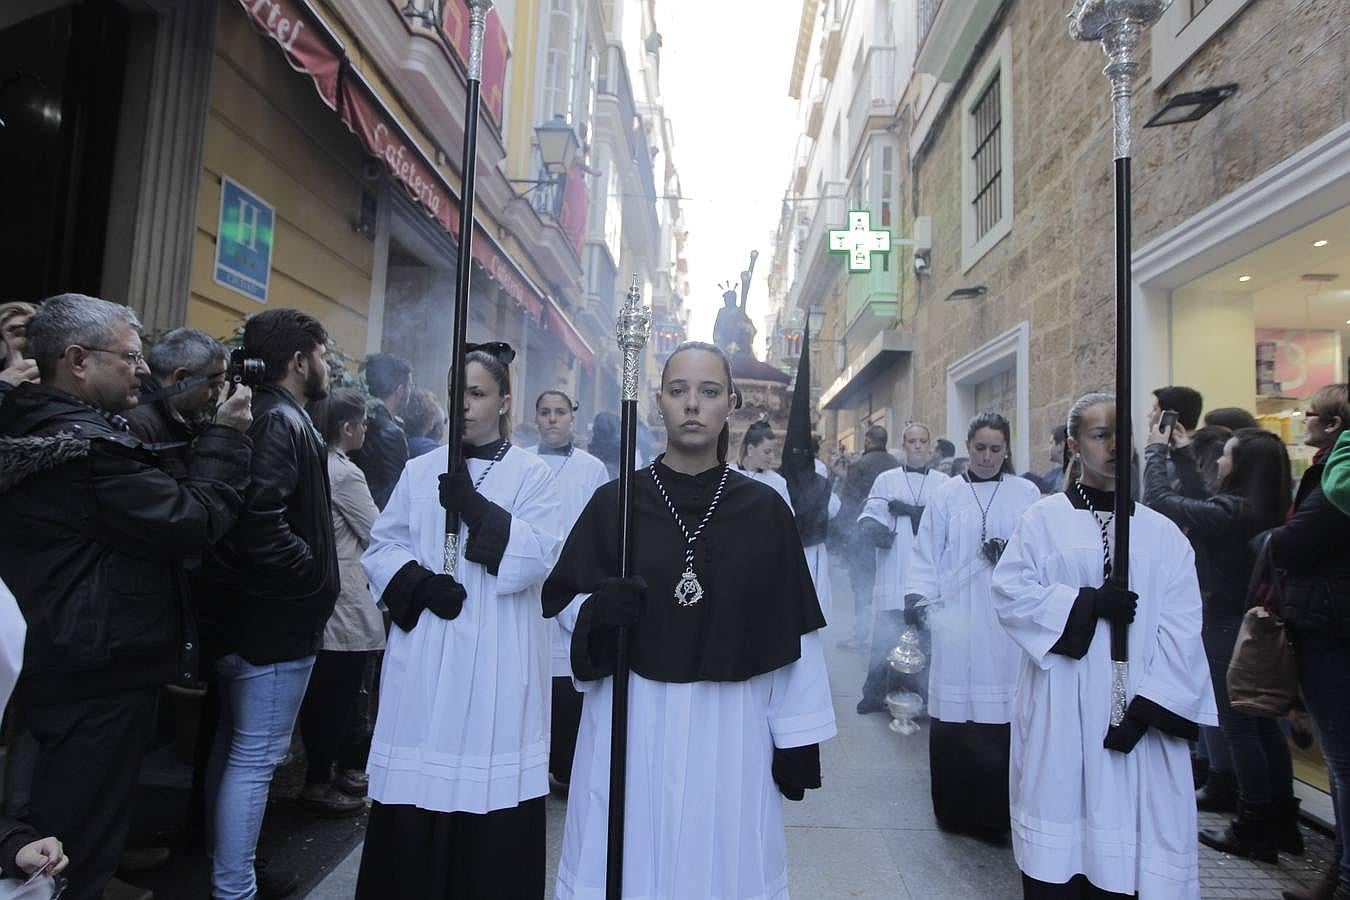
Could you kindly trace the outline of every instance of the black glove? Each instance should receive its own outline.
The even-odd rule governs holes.
[[[771,766],[771,775],[781,794],[788,800],[802,801],[806,789],[816,789],[822,786],[818,743],[805,746],[786,749],[774,748]]]
[[[595,625],[604,627],[615,628],[632,626],[640,619],[644,609],[647,586],[645,580],[638,576],[626,578],[608,578],[601,582],[586,601],[586,605],[593,605]]]
[[[469,476],[466,463],[461,460],[451,473],[441,475],[439,479],[439,493],[441,506],[449,512],[459,513],[462,519],[471,527],[476,527],[491,506],[490,502],[477,491]]]
[[[1130,623],[1135,619],[1138,595],[1134,592],[1119,587],[1113,582],[1109,581],[1098,588],[1085,588],[1091,593],[1094,616],[1111,622]]]
[[[446,620],[453,620],[461,613],[466,594],[464,587],[451,576],[444,574],[433,574],[417,585],[413,592],[413,602],[430,611],[439,618]]]
[[[923,507],[909,504],[899,499],[893,499],[888,502],[888,508],[891,514],[897,517],[907,516],[916,517],[922,513]]]
[[[905,625],[916,627],[921,627],[925,624],[926,614],[926,607],[917,605],[918,601],[923,599],[922,595],[910,594],[905,596],[903,618]]]
[[[1120,725],[1109,727],[1103,744],[1106,749],[1127,754],[1133,750],[1148,728],[1147,724],[1127,714]]]

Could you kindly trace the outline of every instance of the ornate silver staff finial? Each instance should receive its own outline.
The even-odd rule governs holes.
[[[622,399],[636,401],[638,396],[639,371],[642,353],[649,336],[652,318],[651,309],[642,303],[642,293],[638,278],[635,274],[618,317],[616,332],[618,344],[624,355],[622,385]]]
[[[485,23],[487,14],[492,7],[492,0],[467,0],[470,15],[469,30],[469,42],[467,66],[467,78],[481,82]]]
[[[1118,159],[1131,157],[1131,107],[1132,80],[1138,69],[1137,49],[1143,30],[1157,21],[1170,4],[1172,0],[1077,0],[1069,14],[1071,38],[1082,41],[1100,41],[1108,60],[1104,73],[1110,81],[1113,110],[1114,138],[1114,157]]]

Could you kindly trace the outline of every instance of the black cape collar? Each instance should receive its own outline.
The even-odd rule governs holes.
[[[493,460],[506,442],[503,438],[483,445],[476,446],[466,443],[462,445],[463,456],[467,459],[478,459]]]
[[[1004,473],[1000,472],[989,478],[982,478],[974,474],[973,471],[967,470],[962,476],[971,483],[988,483],[998,481],[1002,479]]]
[[[1075,509],[1084,510],[1090,509],[1079,492],[1080,487],[1097,512],[1104,515],[1113,512],[1115,507],[1115,492],[1097,489],[1076,481],[1064,494]],[[1135,507],[1131,500],[1130,515],[1134,515]]]
[[[570,456],[573,450],[573,444],[570,442],[558,447],[551,447],[541,443],[538,447],[538,455]]]
[[[908,465],[903,466],[905,472],[919,474],[928,474],[929,468],[925,466],[921,467],[912,467]]]
[[[643,617],[631,630],[630,660],[633,671],[650,680],[671,683],[743,681],[775,670],[800,658],[800,636],[825,625],[793,515],[772,490],[735,470],[729,471],[718,506],[695,544],[694,568],[706,594],[694,607],[678,607],[672,595],[684,569],[685,538],[652,477],[654,471],[687,529],[696,528],[706,512],[725,468],[721,464],[693,476],[673,471],[658,458],[650,469],[634,473],[633,495],[636,541],[633,573],[647,581],[646,606]],[[555,616],[579,594],[588,593],[618,570],[617,480],[598,488],[570,533],[558,562],[543,587],[544,615]]]

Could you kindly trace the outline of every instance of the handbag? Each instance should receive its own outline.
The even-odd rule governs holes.
[[[1243,618],[1226,676],[1230,704],[1235,710],[1252,716],[1279,717],[1288,712],[1298,699],[1298,669],[1293,646],[1284,622],[1278,615],[1281,587],[1278,575],[1270,561],[1269,535],[1262,539],[1248,589],[1248,609]]]

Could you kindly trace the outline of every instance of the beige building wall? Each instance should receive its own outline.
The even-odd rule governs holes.
[[[289,69],[274,43],[255,32],[233,4],[220,4],[219,29],[212,70],[212,84],[201,177],[187,323],[218,337],[229,337],[245,316],[272,307],[295,307],[320,319],[340,348],[355,357],[364,355],[375,245],[352,228],[361,207],[361,165],[366,156],[356,139],[318,97],[307,76]],[[275,237],[267,304],[262,304],[212,281],[222,175],[227,175],[275,207]]]
[[[1113,383],[1114,349],[1111,122],[1103,53],[1097,44],[1077,44],[1068,37],[1061,4],[1052,0],[1012,0],[996,21],[966,73],[977,70],[1005,28],[1011,36],[1013,164],[1013,222],[1011,232],[963,274],[961,270],[961,97],[968,85],[957,82],[949,103],[912,162],[908,214],[933,217],[932,275],[918,280],[914,362],[914,412],[941,433],[956,434],[965,423],[947,423],[947,368],[951,363],[1023,321],[1030,323],[1028,441],[1035,453],[1078,395]],[[1204,46],[1159,92],[1150,79],[1148,39],[1141,48],[1142,64],[1135,86],[1134,178],[1134,246],[1138,248],[1350,119],[1350,26],[1335,0],[1256,0]],[[1173,94],[1237,82],[1240,91],[1199,122],[1145,130],[1142,123]],[[979,285],[989,288],[982,298],[943,301],[955,289]]]

